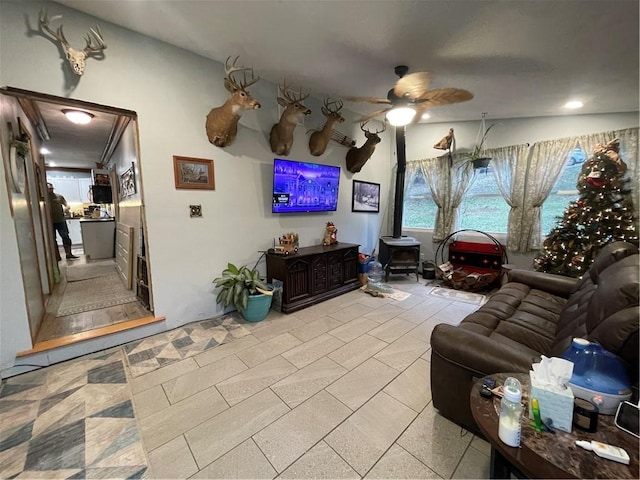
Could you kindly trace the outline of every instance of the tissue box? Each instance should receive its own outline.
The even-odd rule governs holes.
[[[533,418],[531,410],[531,399],[535,398],[538,400],[540,413],[542,419],[548,418],[552,419],[554,428],[570,433],[572,429],[573,412],[574,404],[574,396],[572,390],[566,387],[551,385],[544,385],[536,383],[535,373],[530,371],[529,417]]]

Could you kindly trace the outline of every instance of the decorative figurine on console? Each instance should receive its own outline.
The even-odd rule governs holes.
[[[327,222],[326,227],[326,231],[323,238],[323,246],[327,246],[339,243],[337,239],[337,233],[338,229],[334,226],[333,222]]]
[[[274,246],[274,252],[272,252],[276,254],[285,255],[294,254],[298,252],[298,248],[299,238],[298,234],[292,232],[283,234],[279,239],[279,245]]]

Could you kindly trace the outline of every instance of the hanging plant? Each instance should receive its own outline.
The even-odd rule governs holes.
[[[22,137],[15,138],[10,142],[10,146],[16,149],[17,155],[24,159],[29,154],[30,150],[28,141]]]
[[[482,115],[482,120],[477,139],[480,138],[480,140],[471,152],[464,154],[473,163],[474,169],[484,168],[488,166],[492,158],[487,155],[485,145],[489,131],[496,124],[491,124],[489,127],[485,128],[485,112]]]

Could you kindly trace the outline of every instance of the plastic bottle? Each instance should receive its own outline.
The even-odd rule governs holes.
[[[521,404],[522,392],[522,388],[520,382],[516,379],[512,377],[508,377],[505,381],[503,387],[503,397],[501,401],[499,423],[498,435],[501,441],[507,445],[513,447],[517,447],[520,445],[521,433],[521,422],[523,409]]]
[[[378,284],[382,281],[384,271],[381,263],[375,260],[369,263],[369,268],[368,277],[369,281],[373,283]]]

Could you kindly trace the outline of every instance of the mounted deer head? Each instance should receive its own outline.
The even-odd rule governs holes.
[[[90,56],[94,56],[98,57],[104,55],[103,50],[107,48],[98,25],[94,28],[90,28],[89,32],[85,38],[86,44],[85,48],[81,50],[77,50],[71,47],[64,35],[62,25],[59,26],[56,31],[52,30],[49,26],[51,22],[62,18],[62,15],[58,15],[48,18],[46,10],[42,9],[39,15],[39,26],[40,30],[52,36],[51,40],[59,41],[66,55],[66,58],[75,74],[81,76],[84,72],[86,64],[86,59]],[[96,43],[94,46],[94,38]]]
[[[278,123],[274,124],[270,133],[270,144],[272,152],[281,155],[289,155],[293,142],[293,134],[299,117],[310,114],[311,110],[301,103],[309,94],[303,95],[301,89],[297,95],[291,92],[287,87],[286,82],[283,82],[283,85],[279,87],[282,97],[277,98],[278,103],[285,108]]]
[[[314,131],[309,140],[310,153],[314,156],[319,156],[324,153],[328,144],[332,137],[332,133],[335,123],[340,123],[344,122],[344,118],[339,113],[343,106],[343,102],[339,100],[330,103],[328,98],[324,100],[324,105],[321,110],[326,119],[324,127],[320,130]]]
[[[238,55],[230,66],[229,64],[230,56],[225,63],[225,71],[224,86],[231,95],[222,106],[212,109],[206,117],[206,130],[209,141],[216,146],[225,147],[233,143],[237,134],[238,122],[244,110],[259,109],[262,105],[245,90],[258,81],[260,77],[255,77],[252,68],[236,66]],[[242,81],[235,78],[235,74],[240,72],[244,73]],[[247,79],[247,70],[252,75]]]
[[[374,152],[376,146],[381,140],[378,134],[383,132],[387,129],[384,124],[382,130],[378,130],[374,133],[364,128],[367,122],[365,122],[360,125],[361,130],[365,133],[367,141],[360,147],[354,147],[350,148],[346,155],[346,162],[348,171],[355,173],[359,172]]]

